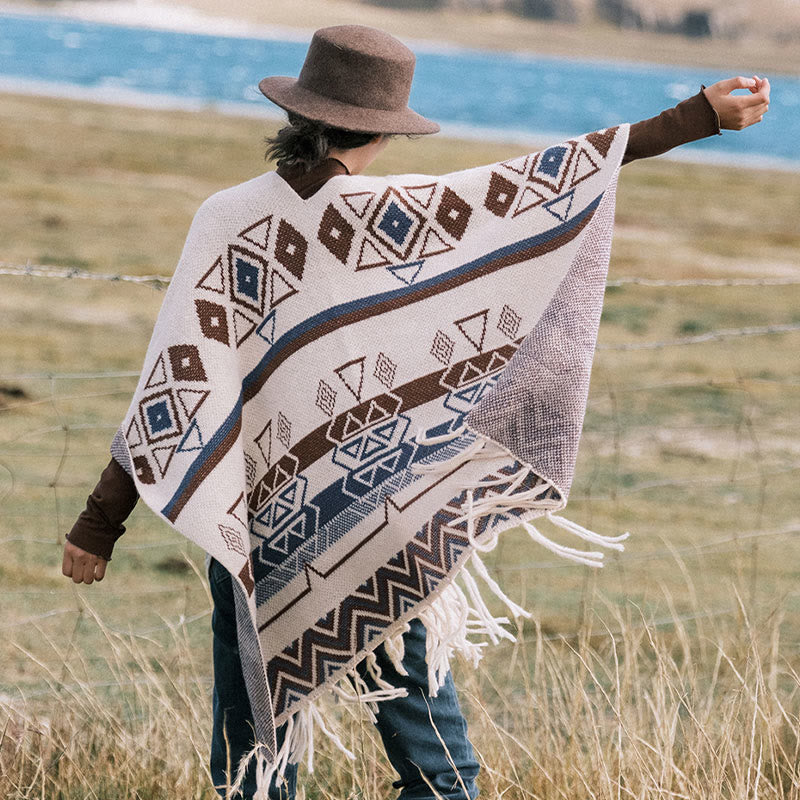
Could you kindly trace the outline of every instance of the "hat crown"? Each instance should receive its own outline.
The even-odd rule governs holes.
[[[298,84],[305,89],[339,102],[363,108],[397,111],[405,109],[408,103],[415,64],[415,57],[412,51],[392,36],[374,28],[357,25],[340,25],[321,29],[315,32],[298,79]]]

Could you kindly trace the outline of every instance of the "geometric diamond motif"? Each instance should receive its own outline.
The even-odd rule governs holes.
[[[136,476],[142,484],[150,485],[155,483],[155,478],[151,467],[146,457],[142,455],[133,457],[133,466]]]
[[[346,264],[355,231],[350,224],[333,205],[329,204],[324,212],[317,235],[319,240],[337,259]]]
[[[516,197],[518,190],[517,185],[496,172],[493,172],[490,181],[484,204],[486,208],[499,217],[504,217],[507,213]]]
[[[210,339],[218,341],[226,345],[229,345],[229,337],[226,310],[224,306],[204,300],[196,299],[195,301],[196,311],[201,330],[204,336]]]
[[[168,354],[172,369],[173,378],[178,381],[206,381],[207,377],[196,346],[188,343],[183,345],[173,345],[168,348]]]
[[[472,208],[467,202],[448,187],[445,187],[436,215],[436,220],[448,234],[459,240],[463,237],[472,213]]]
[[[389,187],[384,193],[374,211],[367,225],[367,230],[371,233],[395,255],[403,260],[408,258],[422,230],[425,220],[424,216],[394,189]]]
[[[302,279],[306,259],[307,241],[292,225],[282,219],[279,224],[275,248],[275,258],[292,274],[299,279]]]
[[[397,365],[382,352],[378,356],[374,372],[374,376],[383,384],[391,390],[394,379]]]
[[[222,538],[228,550],[235,552],[243,556],[247,555],[242,539],[241,533],[237,530],[228,526],[219,523],[218,528]]]
[[[497,326],[498,330],[511,339],[515,339],[518,334],[521,318],[510,306],[504,304]]]
[[[528,179],[533,182],[546,186],[556,193],[560,193],[567,178],[576,148],[576,142],[570,141],[565,144],[549,148],[538,154],[534,159]]]
[[[260,315],[264,313],[266,282],[268,268],[266,260],[257,254],[236,245],[228,245],[228,260],[230,281],[229,288],[229,293],[232,300]]]
[[[455,342],[441,330],[437,330],[432,345],[430,352],[437,360],[446,365],[449,364],[452,358]]]
[[[396,244],[401,246],[406,238],[410,230],[413,223],[413,219],[401,209],[396,202],[391,202],[385,212],[380,222],[377,227],[393,240]]]
[[[279,412],[277,426],[277,437],[280,442],[283,443],[286,448],[290,448],[291,424],[287,418],[283,414]]]
[[[316,404],[327,416],[332,416],[335,407],[336,395],[336,391],[331,388],[324,380],[320,380],[318,386]]]
[[[174,398],[171,390],[167,389],[144,398],[139,404],[140,416],[148,443],[153,443],[179,435],[183,432],[175,404]]]

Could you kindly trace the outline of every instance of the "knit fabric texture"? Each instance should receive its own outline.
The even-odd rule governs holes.
[[[442,176],[336,176],[308,200],[301,200],[274,171],[212,196],[197,212],[153,332],[140,382],[111,452],[133,476],[140,495],[154,511],[225,566],[235,578],[240,644],[259,739],[270,752],[276,726],[294,716],[444,593],[470,557],[502,531],[564,507],[572,480],[608,266],[617,175],[629,129],[620,125],[511,160]]]

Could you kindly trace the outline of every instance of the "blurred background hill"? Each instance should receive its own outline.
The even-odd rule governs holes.
[[[95,0],[48,2],[31,0],[37,7],[60,6],[134,7],[136,14],[158,13],[159,9],[173,15],[198,12],[217,17],[235,17],[255,24],[311,29],[327,25],[357,22],[380,27],[404,39],[429,39],[469,46],[586,58],[607,58],[725,68],[751,73],[800,73],[800,0],[586,0],[302,0],[241,0],[232,6],[215,0],[185,0],[155,3],[150,0]]]
[[[728,0],[362,0],[368,4],[399,9],[445,9],[490,12],[505,12],[532,19],[557,21],[572,24],[583,24],[600,21],[625,29],[681,34],[686,36],[736,38],[753,34],[781,41],[797,41],[800,36],[800,4],[794,0],[741,0],[735,3]]]

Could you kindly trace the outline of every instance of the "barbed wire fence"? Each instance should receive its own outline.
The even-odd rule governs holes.
[[[711,490],[718,497],[743,487],[756,490],[756,526],[719,533],[688,545],[629,550],[614,560],[623,565],[669,559],[683,560],[738,552],[749,545],[751,588],[754,593],[759,571],[759,547],[800,533],[800,519],[779,508],[767,509],[767,488],[775,479],[796,485],[800,462],[800,433],[797,415],[781,421],[769,417],[759,392],[796,393],[800,380],[795,374],[682,379],[593,387],[589,407],[611,409],[597,425],[588,418],[584,438],[590,450],[606,448],[619,475],[624,449],[646,448],[659,438],[648,425],[634,427],[624,424],[618,408],[622,396],[638,393],[655,396],[676,391],[739,392],[745,399],[734,418],[691,421],[673,420],[668,427],[673,442],[687,446],[712,431],[725,432],[735,446],[735,455],[725,461],[725,473],[643,478],[598,489],[589,478],[570,497],[588,507],[601,502],[618,502],[655,491]],[[118,425],[112,418],[76,419],[62,409],[67,401],[122,402],[131,395],[140,373],[133,370],[0,372],[0,494],[0,547],[60,548],[71,523],[64,504],[72,510],[77,497],[85,498],[90,487],[69,478],[68,464],[79,458],[102,464],[108,448],[97,443],[110,440]],[[65,617],[83,612],[80,592],[66,582],[59,590],[27,585],[4,588],[4,597],[18,608],[0,624],[4,636],[51,621],[63,626]],[[628,341],[598,344],[599,359],[604,353],[692,348],[733,339],[747,341],[783,335],[787,354],[798,352],[800,321],[778,324],[729,327],[655,341]],[[170,276],[113,274],[45,265],[0,263],[0,277],[101,282],[144,286],[160,292],[169,285]],[[729,287],[790,287],[800,285],[800,277],[655,280],[638,276],[609,280],[608,287],[642,286],[679,290],[696,286],[723,290]],[[148,637],[205,619],[210,612],[207,607],[153,624],[109,628],[132,636]],[[495,567],[500,573],[576,569],[564,560],[514,558],[504,563],[500,552]],[[187,551],[175,535],[149,540],[122,539],[114,552]],[[155,597],[172,592],[173,588],[131,588],[117,585],[102,588],[106,598]],[[737,612],[734,606],[652,620],[660,626]],[[42,490],[50,491],[51,508],[27,495],[41,496]],[[47,465],[34,472],[24,465],[35,461]],[[547,634],[555,639],[576,635],[571,631]],[[31,614],[26,606],[33,602],[43,606]],[[72,602],[64,604],[71,590]]]

